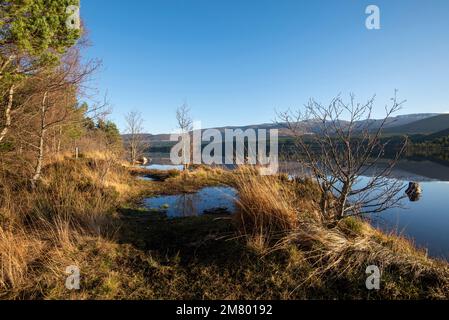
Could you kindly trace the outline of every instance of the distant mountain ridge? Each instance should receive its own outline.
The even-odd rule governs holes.
[[[418,134],[422,134],[427,135],[436,133],[444,130],[449,128],[449,114],[441,114],[434,116],[425,118],[398,126],[386,128],[385,133],[404,134],[411,135]]]
[[[409,114],[396,116],[389,119],[385,125],[384,129],[384,133],[390,135],[409,135],[422,134],[427,135],[434,134],[447,129],[449,130],[449,114],[427,113],[421,113],[417,114]],[[285,124],[273,123],[264,123],[262,124],[258,124],[242,126],[226,126],[213,128],[222,132],[226,129],[239,129],[243,130],[252,129],[279,129],[279,136],[288,136],[288,131],[285,127]],[[142,134],[147,142],[154,146],[163,145],[170,141],[170,134]],[[319,131],[319,124],[313,121],[306,122],[303,122],[304,130],[307,131],[314,132]],[[381,125],[382,120],[378,119],[374,119],[370,120],[365,120],[359,123],[363,124],[367,121],[371,121],[370,128],[375,129]],[[129,135],[125,134],[121,135],[126,143]]]

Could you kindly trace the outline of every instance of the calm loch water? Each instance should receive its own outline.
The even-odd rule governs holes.
[[[392,173],[391,178],[403,182],[406,187],[409,182],[418,182],[423,192],[418,200],[413,202],[405,198],[401,204],[405,208],[393,208],[378,214],[366,217],[371,221],[372,225],[387,232],[393,232],[404,236],[414,242],[416,246],[426,249],[429,255],[438,258],[449,260],[449,162],[434,160],[423,158],[418,160],[401,160],[396,166]],[[298,170],[294,163],[285,163],[281,164],[281,171],[291,174],[297,174]],[[372,168],[377,171],[383,164],[379,164],[378,168]]]
[[[394,231],[411,239],[418,247],[427,248],[429,255],[449,260],[449,182],[443,181],[422,181],[420,184],[423,192],[419,201],[414,202],[404,201],[405,208],[395,208],[372,217],[372,224],[386,231]]]
[[[407,184],[412,181],[419,183],[422,189],[422,195],[418,201],[412,202],[405,199],[403,203],[404,208],[394,208],[377,215],[370,216],[371,223],[375,226],[388,232],[393,231],[410,239],[419,247],[426,248],[430,256],[449,260],[449,162],[427,159],[403,160],[396,167],[391,177]],[[219,209],[226,212],[233,212],[235,208],[234,199],[237,195],[235,190],[228,188],[206,188],[195,194],[171,196],[147,199],[146,204],[148,208],[159,209],[165,205],[165,210],[169,216],[173,217],[198,215]],[[290,163],[281,163],[281,170],[291,174],[296,174],[294,165]],[[167,167],[169,159],[153,159],[151,164],[156,169],[160,163],[163,169]]]

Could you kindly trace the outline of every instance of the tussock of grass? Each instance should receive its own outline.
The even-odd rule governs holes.
[[[301,182],[286,182],[276,177],[262,177],[253,174],[238,178],[239,200],[239,210],[237,214],[240,233],[246,237],[249,247],[265,246],[264,253],[276,250],[283,250],[294,244],[314,269],[308,277],[321,278],[322,282],[335,281],[359,285],[359,290],[363,290],[365,276],[365,268],[369,265],[377,265],[385,275],[386,287],[383,291],[372,294],[385,298],[449,298],[449,269],[447,263],[431,259],[423,252],[417,249],[408,241],[395,235],[386,235],[373,228],[366,222],[358,218],[352,218],[341,221],[336,228],[329,228],[319,219],[318,208],[313,206],[312,192],[307,196],[307,191],[300,187]],[[307,281],[303,281],[296,289],[307,285]]]
[[[275,177],[263,177],[255,175],[245,175],[241,173],[237,177],[237,182],[239,194],[239,199],[237,202],[239,209],[236,218],[240,226],[242,234],[248,234],[256,237],[254,241],[261,243],[260,239],[269,237],[282,238],[287,233],[297,228],[299,222],[298,218],[299,212],[295,205],[296,199],[295,193],[285,185],[278,183]]]

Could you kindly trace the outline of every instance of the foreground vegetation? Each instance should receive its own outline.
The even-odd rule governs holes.
[[[262,177],[249,168],[230,172],[217,169],[197,168],[186,174],[164,172],[166,176],[160,181],[139,181],[134,178],[136,171],[119,162],[112,164],[98,158],[66,159],[50,164],[44,168],[45,179],[37,190],[10,190],[2,183],[0,243],[0,293],[2,298],[28,299],[281,299],[390,299],[449,298],[449,270],[446,262],[432,260],[405,240],[393,235],[385,235],[357,218],[344,219],[335,227],[330,229],[320,221],[315,201],[315,186],[308,180],[287,181],[286,177]],[[170,220],[163,214],[141,208],[139,202],[140,197],[162,193],[191,192],[209,184],[228,184],[239,190],[238,212],[233,216],[205,216]],[[376,264],[382,271],[381,290],[368,291],[365,286],[366,265]],[[81,289],[72,291],[65,288],[66,266],[77,265],[81,272]]]
[[[342,166],[332,171],[346,184],[337,203],[325,188],[306,179],[291,180],[284,176],[262,177],[251,167],[228,171],[215,168],[195,167],[188,171],[153,172],[130,167],[125,158],[137,164],[141,118],[135,113],[126,117],[131,137],[126,154],[116,125],[106,119],[106,103],[84,103],[81,99],[89,96],[87,83],[98,66],[96,62],[82,63],[81,50],[86,40],[82,29],[67,26],[67,5],[80,5],[78,0],[35,0],[1,3],[0,79],[0,295],[2,299],[378,299],[449,298],[448,263],[431,259],[404,239],[377,231],[358,218],[348,218],[346,213],[357,211],[347,198],[362,166],[349,166],[360,170],[351,171]],[[164,194],[190,193],[209,185],[228,185],[238,190],[237,212],[233,215],[213,215],[169,220],[163,213],[142,208],[140,201],[143,197]],[[373,139],[366,130],[367,149],[351,147],[351,135],[341,134],[346,127],[336,126],[336,131],[346,138],[346,151],[340,156],[365,164],[374,147],[381,145],[380,132]],[[382,272],[381,290],[369,292],[365,286],[367,265],[377,265]],[[67,268],[71,266],[79,267],[81,278],[79,291],[66,289]],[[192,131],[187,109],[185,105],[176,113],[179,126],[183,132]],[[136,175],[152,175],[155,181],[139,181]],[[325,152],[327,143],[336,150],[333,138],[321,144]],[[355,119],[364,113],[357,109],[350,109]],[[361,109],[371,111],[371,101]],[[336,186],[336,179],[327,185]],[[334,168],[334,160],[327,163]]]

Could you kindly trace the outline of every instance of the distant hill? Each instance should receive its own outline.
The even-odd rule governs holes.
[[[410,138],[411,142],[419,145],[420,144],[424,144],[442,147],[448,147],[449,145],[449,128],[430,134],[423,134],[411,135]]]
[[[433,140],[438,139],[442,137],[445,137],[449,136],[449,128],[446,129],[441,131],[439,131],[437,132],[426,136],[426,139],[429,140]]]
[[[439,115],[423,119],[399,126],[395,126],[385,129],[383,133],[390,134],[398,134],[405,135],[403,134],[411,135],[420,134],[427,135],[436,133],[444,130],[449,129],[449,114],[439,114]]]
[[[433,113],[422,113],[420,114],[413,114],[401,115],[389,118],[386,123],[384,127],[386,129],[403,126],[418,121],[426,119],[440,115],[441,114]],[[367,120],[371,122],[371,126],[374,128],[378,128],[381,124],[383,120],[380,119],[376,120]]]
[[[415,114],[401,115],[388,119],[383,132],[388,135],[428,135],[435,134],[444,135],[446,128],[449,132],[449,114],[424,113],[420,114]],[[283,123],[265,123],[260,124],[241,126],[229,126],[213,128],[223,132],[227,129],[239,129],[243,130],[252,129],[279,129],[279,137],[288,137],[288,131]],[[155,149],[167,149],[174,143],[170,141],[170,134],[159,134],[155,135],[149,134],[143,134],[147,142]],[[321,123],[311,120],[300,123],[304,133],[315,133],[320,132]],[[374,130],[381,125],[382,120],[373,119],[362,121],[358,125],[362,125],[369,121],[370,127]],[[129,135],[122,135],[125,144],[128,139]],[[347,122],[343,121],[341,123],[343,126]]]

